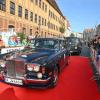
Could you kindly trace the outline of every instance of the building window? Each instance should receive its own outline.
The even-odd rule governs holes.
[[[25,19],[28,19],[28,11],[29,10],[25,9]]]
[[[47,5],[45,5],[45,12],[47,12]]]
[[[46,37],[46,31],[45,33],[45,39]]]
[[[38,0],[35,0],[35,4],[38,5]]]
[[[10,1],[10,14],[16,15],[15,14],[15,3]]]
[[[41,25],[41,16],[39,16],[39,25]]]
[[[5,11],[6,11],[6,0],[0,0],[0,10]]]
[[[45,18],[45,26],[47,25],[46,22],[47,23]]]
[[[43,1],[42,6],[43,11],[44,9],[44,5],[45,5]]]
[[[48,22],[48,28],[50,28],[50,22]]]
[[[30,35],[32,35],[32,29],[30,29]]]
[[[44,25],[44,18],[42,18],[42,25]]]
[[[30,12],[30,21],[33,21],[33,12]]]
[[[23,30],[22,30],[25,35],[26,33],[26,28],[23,27]]]
[[[22,7],[20,6],[18,6],[18,16],[21,17],[22,17]]]
[[[33,0],[30,1],[33,2]]]
[[[54,26],[54,31],[55,29],[55,24]]]
[[[39,0],[39,6],[41,9],[41,0]]]
[[[35,23],[37,23],[37,14],[35,14]]]
[[[55,16],[53,12],[53,19],[55,19]]]
[[[49,12],[49,18],[51,14],[51,13],[50,9]]]
[[[51,11],[51,19],[53,14]]]

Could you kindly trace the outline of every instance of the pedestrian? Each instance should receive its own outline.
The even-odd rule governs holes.
[[[92,51],[93,55],[92,53],[93,56],[92,56],[94,63],[96,59],[97,46],[97,40],[95,38],[92,42]]]
[[[97,49],[97,53],[96,58],[97,65],[96,65],[98,69],[99,74],[100,72],[100,37],[98,37]]]
[[[0,48],[5,47],[5,44],[3,40],[2,41],[2,36],[0,34]]]

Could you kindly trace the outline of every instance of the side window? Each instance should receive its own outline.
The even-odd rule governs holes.
[[[59,42],[57,42],[54,46],[55,49],[58,50],[59,50]]]
[[[60,50],[64,49],[64,41],[60,41]]]
[[[59,50],[59,44],[56,44],[55,47],[55,49]]]

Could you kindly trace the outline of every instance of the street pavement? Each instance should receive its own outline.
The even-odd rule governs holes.
[[[91,58],[90,57],[90,50],[88,46],[84,44],[82,46],[82,50],[80,56],[87,57]]]

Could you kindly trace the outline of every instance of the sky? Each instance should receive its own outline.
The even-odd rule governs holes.
[[[57,3],[64,16],[67,16],[65,17],[69,20],[71,27],[72,31],[75,32],[84,32],[82,31],[86,28],[95,28],[96,25],[100,24],[100,0],[56,0]]]

